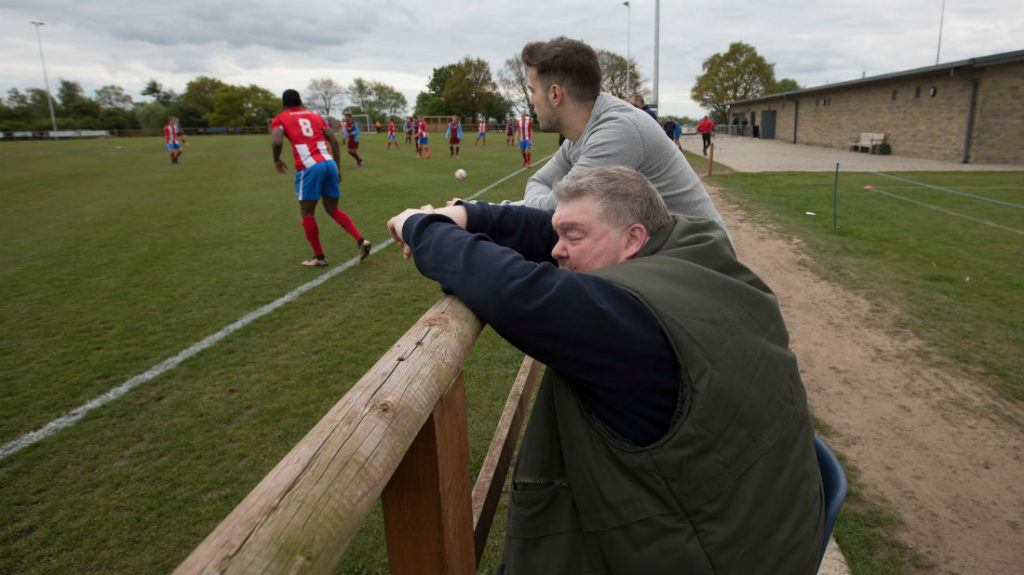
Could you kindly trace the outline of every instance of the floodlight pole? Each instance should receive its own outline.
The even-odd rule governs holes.
[[[41,42],[41,35],[39,29],[40,26],[45,25],[45,23],[40,21],[29,21],[34,26],[35,26],[39,48],[47,96],[47,102],[49,106],[49,111],[51,119],[53,132],[54,132],[53,137],[56,138],[57,127],[53,105],[52,98],[48,81],[48,76],[46,72],[45,61],[43,54],[43,50]]]
[[[628,0],[621,3],[627,7],[627,56],[626,60],[627,76],[626,96],[627,98],[631,96],[631,80],[630,57],[630,3]]]
[[[936,65],[938,65],[940,56],[942,35],[944,19],[945,0],[943,0],[942,5],[940,16],[940,25],[939,29],[937,49],[936,56]]]
[[[660,0],[656,0],[655,5],[655,21],[654,44],[654,61],[653,84],[653,92],[652,97],[653,101],[650,105],[656,114],[659,106],[659,58],[660,14]]]

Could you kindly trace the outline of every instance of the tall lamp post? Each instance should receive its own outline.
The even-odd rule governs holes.
[[[660,33],[660,0],[655,0],[655,14],[654,53],[653,90],[653,102],[651,106],[656,114],[659,106],[659,71]]]
[[[630,50],[630,2],[627,0],[622,3],[627,9],[627,60],[626,64],[627,72],[627,87],[626,93],[627,99],[631,94],[631,85]]]
[[[49,106],[49,111],[51,119],[53,132],[54,132],[53,137],[56,138],[57,125],[56,123],[52,99],[50,91],[41,41],[41,36],[38,28],[46,23],[39,21],[30,21],[31,25],[35,26],[39,48],[47,96],[47,102]]]

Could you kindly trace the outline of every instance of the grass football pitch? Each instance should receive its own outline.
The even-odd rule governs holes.
[[[0,163],[0,235],[4,252],[0,275],[0,443],[8,444],[152,369],[165,370],[72,425],[0,461],[0,573],[151,573],[171,571],[365,372],[442,294],[435,283],[422,278],[393,244],[244,326],[167,370],[165,361],[358,256],[355,242],[323,212],[318,212],[321,239],[331,267],[312,269],[298,265],[311,254],[299,222],[292,175],[282,176],[273,169],[268,136],[193,136],[179,164],[172,166],[160,140],[152,138],[6,143]],[[403,209],[472,195],[501,180],[479,199],[519,199],[531,172],[520,168],[520,152],[495,133],[486,147],[463,145],[460,159],[450,159],[447,145],[435,135],[431,159],[417,159],[412,145],[386,151],[384,135],[363,134],[361,169],[343,154],[342,207],[377,247],[387,241],[386,220]],[[473,472],[478,468],[522,356],[487,329],[466,365]],[[372,517],[338,569],[344,572],[387,571],[379,520]],[[534,162],[554,151],[558,136],[542,134],[535,141]],[[470,175],[460,183],[452,175],[459,167]]]

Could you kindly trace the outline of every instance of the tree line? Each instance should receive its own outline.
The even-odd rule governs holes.
[[[61,78],[52,99],[42,88],[10,89],[5,99],[0,100],[0,131],[43,131],[51,129],[50,110],[51,103],[59,129],[119,130],[160,128],[170,114],[178,117],[183,126],[195,128],[261,126],[281,110],[280,96],[256,85],[232,85],[215,78],[201,76],[190,81],[180,95],[151,78],[139,95],[147,99],[138,102],[120,86],[106,85],[87,96],[78,82]],[[425,90],[418,94],[412,111],[414,115],[439,116],[456,115],[468,122],[480,120],[502,120],[530,110],[526,70],[518,54],[507,59],[494,76],[487,61],[467,56],[458,62],[434,68]],[[718,122],[725,121],[728,102],[800,88],[792,79],[775,80],[773,67],[750,46],[736,41],[725,54],[716,54],[704,61],[703,70],[690,94]],[[305,105],[326,117],[339,117],[344,111],[367,115],[373,120],[400,119],[407,114],[409,105],[403,93],[385,83],[358,78],[346,87],[327,77],[312,79],[302,94]],[[597,50],[602,72],[602,90],[623,99],[629,96],[625,87],[649,100],[651,91],[647,80],[640,75],[635,61],[606,50]]]

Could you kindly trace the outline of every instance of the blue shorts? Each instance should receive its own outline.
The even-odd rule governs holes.
[[[531,140],[521,140],[519,143],[519,147],[521,151],[524,151],[531,148]]]
[[[167,144],[165,148],[169,151],[173,151],[180,150],[182,149],[182,145],[180,143],[178,144]]]
[[[390,134],[388,137],[389,140],[396,140],[396,136],[394,134]]]
[[[421,138],[417,138],[417,143],[421,145],[427,145],[428,143],[429,138],[427,137],[423,137]]]
[[[312,167],[296,172],[295,179],[296,196],[299,201],[308,200],[317,200],[324,196],[336,198],[340,198],[339,171],[335,161],[331,160],[316,163]]]

